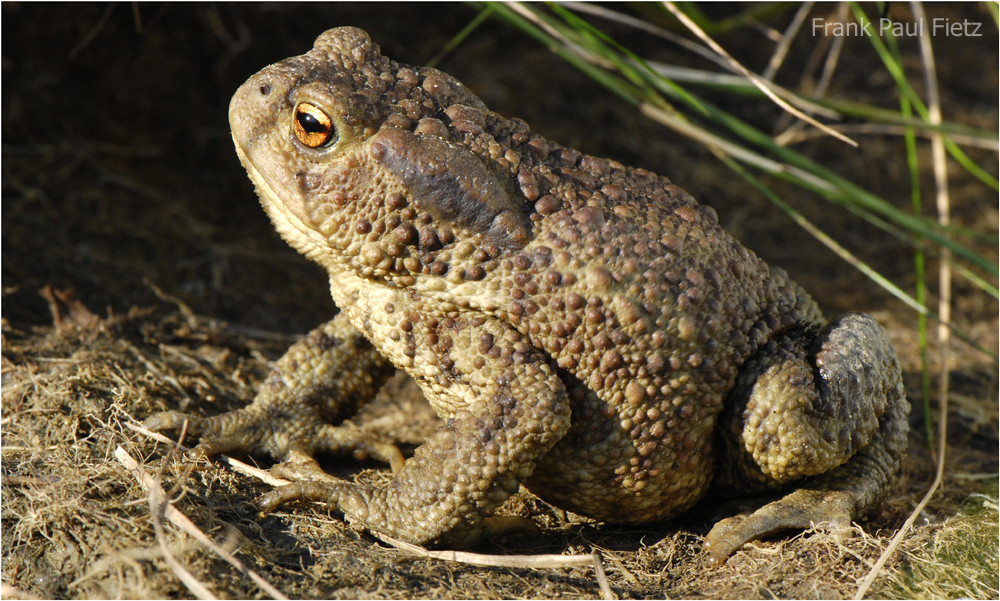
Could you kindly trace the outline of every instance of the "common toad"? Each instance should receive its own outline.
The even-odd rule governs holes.
[[[813,300],[781,270],[768,266],[718,226],[716,213],[661,176],[567,148],[534,134],[522,120],[502,118],[449,74],[393,62],[359,29],[344,27],[322,33],[311,51],[264,68],[238,89],[229,108],[235,146],[274,225],[289,244],[327,269],[338,315],[297,343],[279,360],[251,405],[210,419],[165,412],[146,421],[152,429],[179,429],[186,419],[207,454],[237,450],[269,454],[282,461],[277,471],[298,481],[264,497],[266,509],[296,498],[320,499],[358,525],[416,543],[457,543],[482,535],[486,518],[522,485],[549,503],[598,520],[637,523],[669,519],[707,497],[726,498],[769,493],[779,498],[752,513],[719,521],[706,538],[712,560],[721,561],[745,542],[775,530],[827,523],[839,528],[869,510],[883,496],[906,448],[908,408],[894,351],[883,329],[868,314],[847,314],[827,323]],[[396,367],[414,378],[444,423],[405,463],[395,446],[373,442],[343,420],[372,398]],[[311,457],[321,450],[369,455],[392,463],[396,471],[387,487],[369,487],[325,476]]]

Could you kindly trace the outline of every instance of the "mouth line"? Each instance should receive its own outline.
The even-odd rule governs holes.
[[[317,259],[328,241],[316,231],[308,226],[296,215],[291,211],[254,165],[246,151],[233,132],[232,136],[237,155],[255,186],[262,205],[277,230],[286,241],[294,248],[311,259]]]

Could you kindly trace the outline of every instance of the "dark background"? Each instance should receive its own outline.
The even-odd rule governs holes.
[[[464,4],[27,4],[3,3],[3,246],[4,318],[35,325],[48,322],[48,310],[35,291],[44,284],[73,288],[89,307],[118,309],[156,302],[146,280],[187,301],[198,313],[294,332],[306,330],[331,311],[320,270],[305,265],[273,233],[232,150],[227,121],[228,98],[244,79],[267,64],[309,49],[313,38],[328,27],[350,24],[367,29],[389,57],[417,65],[429,61],[477,12]],[[523,117],[538,132],[581,150],[661,172],[718,210],[724,224],[756,252],[791,271],[831,310],[872,309],[893,301],[778,213],[702,148],[649,121],[546,50],[492,18],[438,65],[455,75],[502,115]],[[829,139],[806,143],[805,150],[826,157],[827,165],[903,206],[909,201],[905,163],[887,158],[901,152],[901,139],[872,139],[857,152]],[[866,248],[886,236],[794,189],[786,197],[898,283],[910,285],[909,249],[904,245]],[[996,75],[996,55],[978,53],[996,44],[936,39],[939,46],[951,43],[959,54],[941,62],[944,99],[995,116],[996,93],[982,97],[982,85],[948,64],[975,64],[977,72]],[[835,85],[853,96],[895,108],[892,84],[862,43],[848,45]],[[622,35],[638,53],[696,68],[707,65],[660,40],[627,32]],[[768,132],[781,115],[770,103],[718,97],[713,100]],[[771,47],[746,30],[721,39],[751,69],[762,69]],[[781,72],[793,85],[812,41],[801,35],[801,51],[793,51]],[[844,288],[862,288],[862,298],[834,299]],[[724,15],[740,7],[705,7]]]

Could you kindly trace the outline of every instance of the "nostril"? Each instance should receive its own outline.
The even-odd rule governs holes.
[[[269,94],[271,90],[271,85],[269,84],[261,84],[258,89],[261,95],[265,96]]]

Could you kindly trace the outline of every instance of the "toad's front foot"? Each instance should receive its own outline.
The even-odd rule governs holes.
[[[352,454],[359,459],[372,458],[388,463],[397,471],[402,467],[403,457],[395,446],[374,440],[371,435],[352,424],[343,422],[374,396],[394,369],[349,322],[340,314],[293,345],[276,363],[251,404],[243,408],[213,417],[190,416],[179,412],[164,412],[148,418],[144,425],[152,431],[181,431],[187,422],[187,433],[201,437],[195,451],[208,456],[231,452],[264,453],[282,461],[297,462],[310,459],[316,453]]]
[[[394,472],[402,468],[404,458],[400,450],[394,445],[376,440],[367,432],[351,424],[334,425],[317,423],[307,427],[300,423],[277,419],[248,407],[213,417],[194,416],[178,412],[164,412],[153,415],[143,423],[146,428],[154,432],[171,431],[180,432],[199,437],[199,444],[192,449],[192,454],[210,457],[224,453],[244,453],[263,452],[286,463],[297,464],[311,462],[313,454],[320,452],[345,455],[349,454],[358,460],[374,459],[389,464]]]

